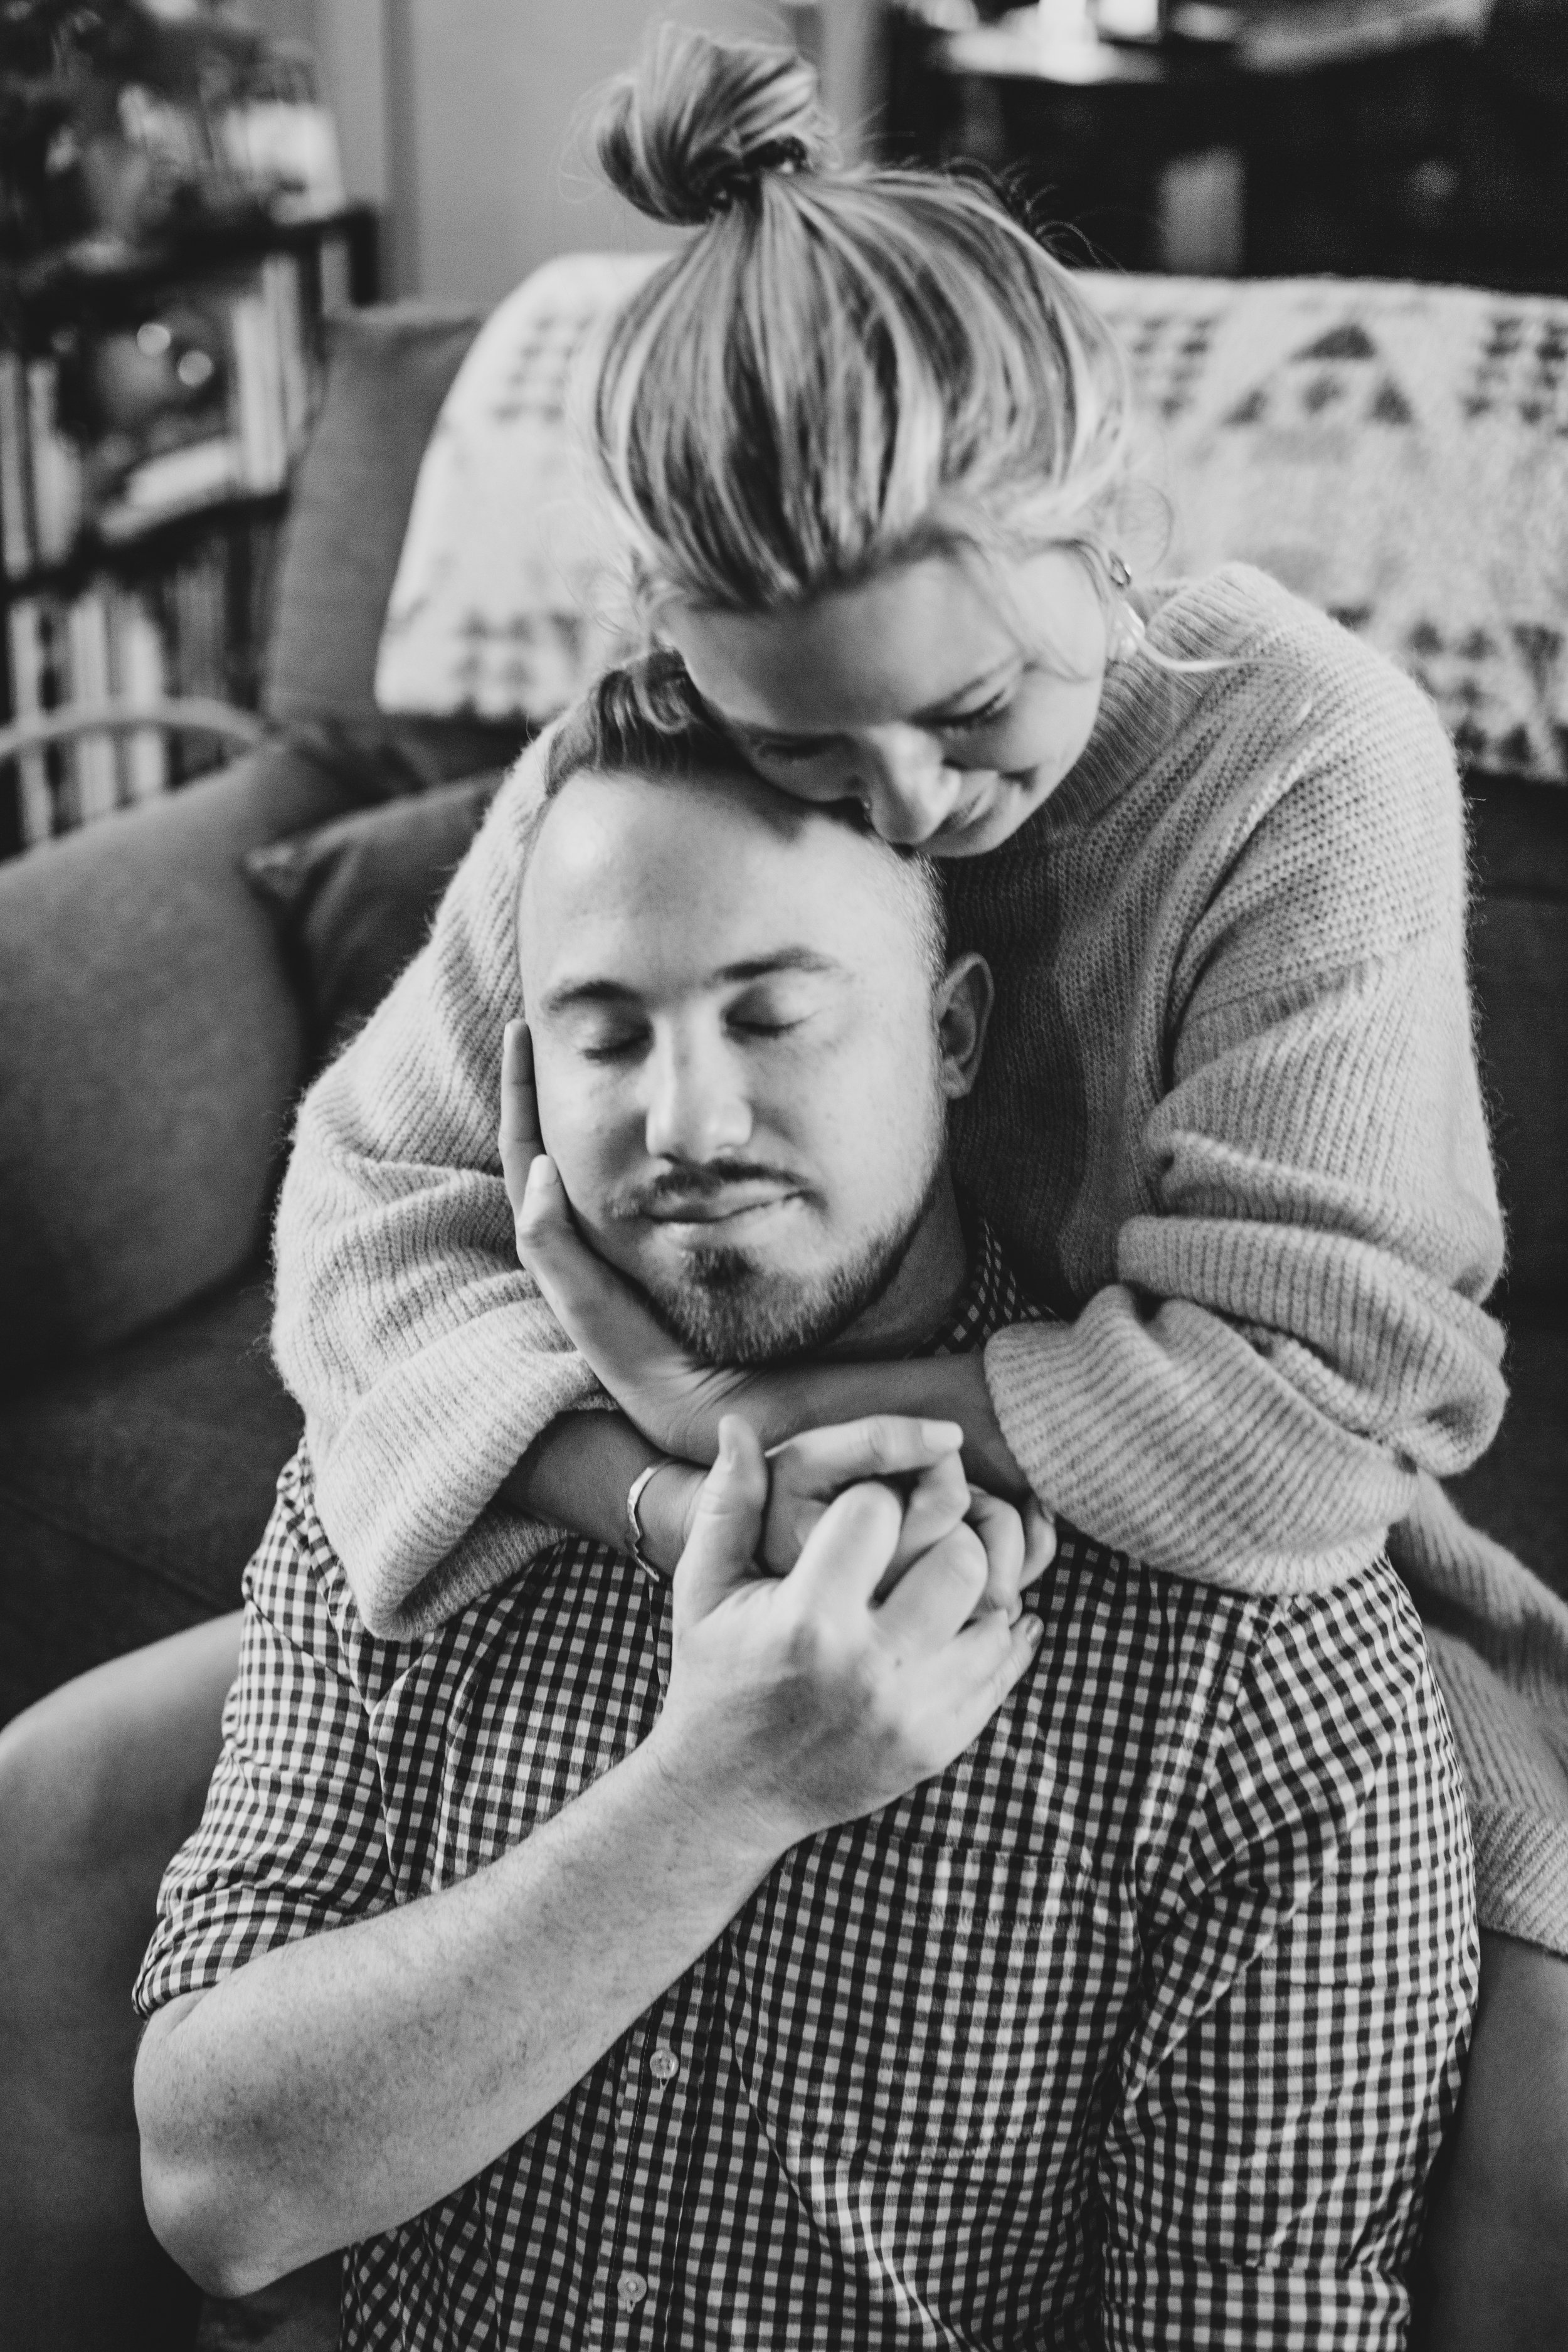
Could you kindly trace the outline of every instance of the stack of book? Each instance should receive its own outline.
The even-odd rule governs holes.
[[[168,693],[168,666],[163,633],[149,596],[100,581],[69,603],[40,595],[12,604],[7,617],[13,696],[17,715],[24,718],[79,702],[100,704],[117,698],[133,705],[153,703]],[[19,845],[26,848],[124,805],[164,792],[170,782],[169,745],[162,730],[151,728],[119,736],[90,736],[24,752],[16,762]]]
[[[58,370],[52,358],[27,359],[0,349],[0,549],[7,578],[20,580],[38,567],[61,563],[69,554],[83,523],[84,481],[81,450],[61,429],[58,419]]]
[[[181,291],[177,300],[153,305],[132,327],[87,331],[68,360],[0,352],[0,544],[7,577],[16,581],[68,560],[84,536],[110,543],[132,539],[170,518],[237,498],[279,490],[308,429],[313,397],[314,362],[299,259],[278,252],[244,272]],[[132,388],[141,408],[132,421],[115,416],[110,404],[127,378],[126,358],[141,376]],[[62,368],[72,373],[75,417],[70,430],[63,422]],[[159,371],[167,373],[168,399],[158,405]]]
[[[261,601],[272,533],[238,530],[216,536],[155,576],[124,583],[100,572],[73,596],[41,593],[16,598],[8,607],[6,635],[14,709],[23,718],[75,706],[149,706],[167,698],[208,698],[233,704],[251,701],[255,680],[239,673],[245,647],[257,636],[253,615],[241,608]],[[149,728],[86,735],[24,751],[15,762],[15,846],[25,849],[171,789],[212,763],[219,749],[205,738]]]
[[[247,673],[281,493],[310,427],[318,367],[308,279],[296,255],[286,251],[150,293],[133,311],[122,300],[83,320],[40,354],[0,350],[0,666],[8,673],[10,714],[18,720],[78,705],[150,704],[174,696],[249,703],[256,681]],[[213,761],[217,744],[150,727],[32,747],[0,771],[0,850],[26,848],[170,788]]]

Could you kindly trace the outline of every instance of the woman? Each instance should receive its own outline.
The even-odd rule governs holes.
[[[513,1204],[532,1286],[510,1260],[513,1222],[493,1155],[501,1020],[518,1006],[513,928],[532,767],[501,798],[443,907],[429,950],[304,1108],[279,1223],[279,1360],[305,1407],[321,1514],[376,1631],[422,1629],[518,1566],[531,1531],[488,1503],[620,1540],[626,1516],[656,1560],[678,1557],[693,1477],[737,1401],[766,1438],[880,1409],[961,1422],[971,1473],[1170,1571],[1252,1590],[1295,1590],[1351,1572],[1391,1538],[1427,1614],[1473,1795],[1493,2052],[1526,2017],[1542,2051],[1568,2043],[1563,1970],[1528,1946],[1568,1953],[1568,1828],[1562,1772],[1520,1692],[1561,1708],[1568,1684],[1568,1616],[1507,1557],[1461,1526],[1435,1485],[1483,1451],[1501,1413],[1500,1331],[1481,1307],[1502,1255],[1465,982],[1463,814],[1447,740],[1416,689],[1325,619],[1242,567],[1138,596],[1118,549],[1127,474],[1127,381],[1112,340],[1068,275],[977,187],[915,173],[835,173],[809,74],[788,54],[668,32],[607,110],[601,152],[630,200],[697,233],[629,301],[608,348],[594,411],[602,467],[637,540],[651,620],[745,759],[790,793],[856,802],[884,835],[946,860],[955,944],[984,951],[999,985],[984,1079],[955,1131],[956,1172],[1060,1321],[999,1334],[980,1360],[810,1368],[721,1383],[680,1360],[631,1296],[602,1275],[538,1181]],[[1465,2293],[1479,2276],[1459,2231],[1445,2239]],[[510,1119],[526,1123],[525,1070],[513,1067]],[[620,1412],[584,1414],[596,1375]],[[1517,2220],[1523,2188],[1492,2174]]]

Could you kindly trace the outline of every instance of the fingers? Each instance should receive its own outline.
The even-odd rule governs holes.
[[[590,1359],[603,1326],[625,1312],[630,1297],[626,1285],[585,1244],[574,1223],[565,1192],[552,1157],[540,1150],[530,1164],[516,1227],[519,1255],[569,1337]]]
[[[800,1609],[841,1619],[866,1607],[893,1554],[902,1520],[902,1507],[893,1488],[872,1481],[849,1486],[828,1505],[783,1582]]]
[[[985,1590],[988,1565],[984,1548],[974,1530],[962,1524],[912,1563],[878,1612],[882,1635],[902,1654],[925,1654],[939,1648],[952,1638],[973,1614]]]
[[[780,1573],[791,1569],[828,1502],[848,1486],[870,1479],[914,1478],[913,1488],[906,1494],[903,1528],[884,1583],[893,1580],[908,1560],[957,1524],[968,1509],[968,1491],[962,1466],[963,1431],[958,1423],[875,1414],[856,1422],[804,1431],[770,1450],[771,1499],[764,1540],[769,1568]]]
[[[961,1425],[952,1422],[926,1422],[900,1415],[879,1414],[839,1425],[804,1432],[773,1449],[768,1457],[775,1477],[786,1476],[793,1491],[826,1501],[851,1484],[921,1472],[947,1458],[956,1463],[964,1437]]]
[[[1025,1559],[1019,1580],[1021,1590],[1027,1590],[1053,1561],[1057,1551],[1057,1530],[1054,1517],[1032,1494],[1027,1499],[1023,1512],[1023,1528],[1025,1542]]]
[[[904,1523],[893,1564],[893,1572],[899,1573],[934,1543],[945,1537],[969,1515],[970,1491],[959,1452],[946,1454],[919,1475],[906,1497]]]
[[[560,1320],[566,1322],[566,1304],[586,1276],[574,1262],[577,1255],[588,1255],[572,1224],[568,1201],[551,1156],[539,1150],[526,1167],[521,1197],[514,1205],[514,1227],[519,1255]]]
[[[521,1213],[529,1168],[542,1148],[539,1127],[531,1035],[525,1020],[508,1022],[503,1034],[500,1118],[499,1142],[502,1171],[514,1219]]]
[[[645,1426],[631,1395],[651,1367],[665,1368],[680,1360],[679,1352],[629,1281],[592,1250],[577,1229],[555,1164],[548,1153],[539,1152],[529,1170],[521,1210],[516,1220],[519,1255],[561,1326],[607,1389],[640,1427]],[[645,1430],[653,1439],[677,1454],[687,1450],[661,1432]]]
[[[1040,1618],[1029,1611],[1010,1625],[1001,1611],[985,1610],[942,1652],[942,1698],[951,1710],[951,1730],[944,1743],[954,1756],[962,1753],[979,1735],[1035,1660],[1045,1631]]]
[[[767,1494],[767,1474],[759,1442],[750,1425],[739,1416],[730,1414],[721,1423],[719,1454],[698,1498],[692,1530],[673,1576],[676,1606],[683,1620],[706,1615],[735,1584],[752,1578]]]
[[[968,1522],[979,1537],[986,1557],[987,1573],[984,1602],[1002,1610],[1011,1618],[1016,1617],[1026,1549],[1023,1520],[1012,1505],[980,1488],[969,1489]]]
[[[970,1490],[959,1453],[945,1456],[919,1475],[905,1496],[904,1521],[892,1559],[873,1597],[879,1602],[891,1591],[912,1563],[953,1532],[970,1514]]]

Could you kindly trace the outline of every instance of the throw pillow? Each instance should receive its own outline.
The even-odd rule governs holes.
[[[322,404],[294,479],[274,591],[263,697],[265,715],[294,734],[326,730],[349,750],[406,760],[426,782],[468,776],[515,756],[522,732],[514,717],[506,733],[450,719],[392,720],[377,710],[373,691],[376,653],[424,453],[445,397],[479,325],[479,313],[405,303],[334,313],[325,324],[327,370]]]
[[[245,853],[240,863],[247,879],[277,920],[284,960],[302,1003],[315,1067],[331,1056],[374,1010],[401,971],[423,945],[437,905],[477,832],[503,777],[500,772],[386,803]]]

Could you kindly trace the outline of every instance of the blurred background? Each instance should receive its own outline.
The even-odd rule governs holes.
[[[1045,0],[1020,9],[988,0],[0,0],[0,858],[168,790],[257,739],[270,601],[290,488],[321,397],[331,315],[401,299],[481,313],[546,260],[571,251],[643,252],[670,240],[601,185],[586,149],[587,102],[658,18],[795,43],[815,59],[850,159],[979,163],[1005,175],[1067,260],[1114,269],[1226,278],[1310,276],[1447,281],[1518,297],[1568,294],[1568,0]],[[1500,320],[1499,367],[1525,334],[1540,401],[1554,404],[1567,358],[1561,324]]]
[[[247,0],[252,21],[313,48],[338,125],[348,189],[384,209],[389,288],[444,299],[492,300],[548,254],[574,247],[652,240],[595,190],[570,133],[583,92],[626,60],[650,14],[673,14],[713,30],[795,37],[818,58],[830,100],[856,152],[967,153],[1018,168],[1040,187],[1047,215],[1076,227],[1100,257],[1132,267],[1403,274],[1559,290],[1568,280],[1568,0],[1052,0],[1021,10],[982,0],[840,0],[773,7],[756,0],[693,0],[659,11],[624,0]]]

